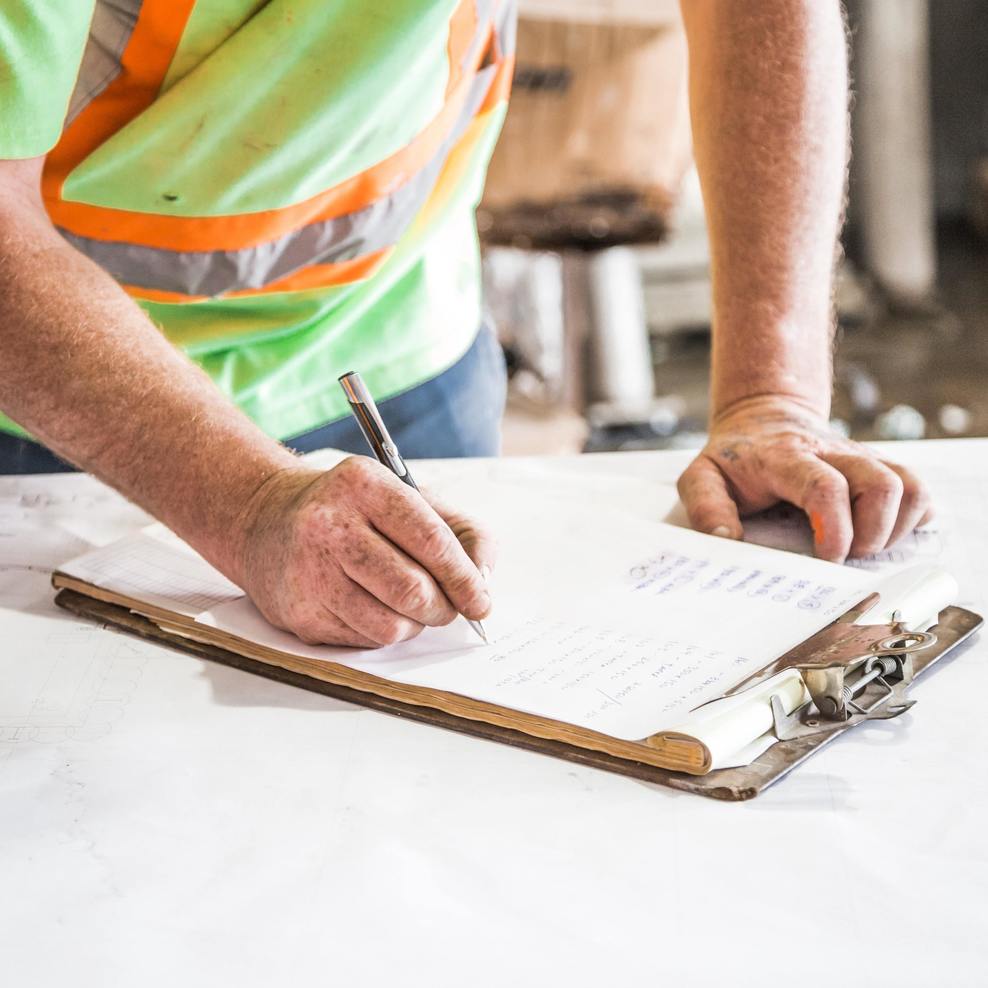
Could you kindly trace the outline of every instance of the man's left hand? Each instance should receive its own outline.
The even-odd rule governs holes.
[[[681,476],[678,489],[694,529],[734,539],[743,535],[741,518],[785,500],[806,512],[813,530],[816,556],[836,562],[877,552],[899,540],[932,516],[930,497],[922,484],[908,469],[879,457],[871,449],[834,433],[825,417],[786,397],[768,396],[741,400],[715,417],[707,445]]]

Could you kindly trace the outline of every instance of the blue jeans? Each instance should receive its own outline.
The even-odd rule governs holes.
[[[505,402],[506,376],[503,354],[492,329],[485,324],[468,351],[456,364],[432,379],[379,403],[381,414],[402,455],[407,459],[498,455],[500,446],[500,424]],[[0,432],[0,474],[26,474],[68,472],[76,469],[36,442]],[[303,453],[325,447],[333,447],[355,453],[369,454],[370,450],[352,416],[347,416],[309,432],[284,440],[286,445]]]

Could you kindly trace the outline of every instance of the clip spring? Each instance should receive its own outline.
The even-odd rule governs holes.
[[[787,715],[779,696],[773,696],[771,702],[776,733],[781,741],[838,729],[866,719],[891,719],[908,710],[915,702],[906,699],[906,691],[912,680],[912,653],[931,647],[937,642],[936,634],[908,631],[897,626],[895,632],[873,642],[868,652],[826,665],[797,665],[811,698],[809,702]],[[879,692],[870,702],[862,702],[872,687]],[[848,676],[859,670],[860,674],[850,681]]]

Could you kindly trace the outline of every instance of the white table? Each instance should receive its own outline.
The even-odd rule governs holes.
[[[0,981],[9,986],[308,985],[787,985],[961,986],[988,984],[988,634],[919,685],[915,712],[840,740],[752,804],[721,804],[346,705],[84,624],[53,607],[46,571],[90,542],[104,542],[142,523],[142,516],[87,477],[0,479]],[[961,580],[963,602],[984,609],[988,440],[896,445],[896,457],[923,470],[939,500],[943,533],[914,544],[920,556],[942,558]],[[556,461],[550,468],[654,478],[659,517],[676,502],[672,485],[686,454],[615,454]]]

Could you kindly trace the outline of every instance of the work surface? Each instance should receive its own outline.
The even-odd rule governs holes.
[[[53,565],[143,525],[147,518],[88,477],[0,478],[0,966],[4,983],[32,985],[496,985],[833,985],[961,986],[988,984],[988,716],[988,635],[983,634],[916,687],[917,707],[902,718],[853,731],[751,804],[717,803],[346,705],[91,626],[55,610],[48,582]],[[962,583],[961,603],[986,613],[988,440],[889,446],[894,457],[920,471],[935,492],[938,527],[887,556],[942,562]],[[596,475],[601,498],[617,474],[654,482],[655,518],[675,517],[675,479],[689,455],[641,453],[541,461],[544,476]],[[633,497],[642,511],[641,485],[616,483],[612,497]]]

